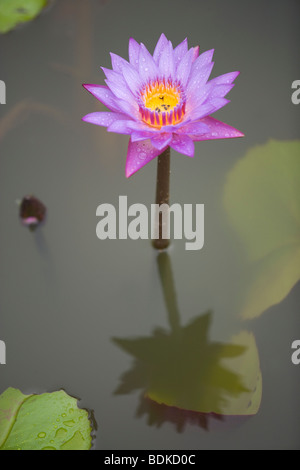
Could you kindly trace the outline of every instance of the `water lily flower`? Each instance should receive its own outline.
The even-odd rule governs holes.
[[[111,132],[130,135],[125,174],[129,177],[169,147],[189,157],[194,157],[194,142],[213,139],[243,137],[242,133],[230,126],[209,116],[229,102],[225,97],[234,85],[233,82],[240,72],[227,73],[208,81],[213,65],[212,59],[214,50],[209,50],[199,55],[199,47],[188,48],[187,38],[175,48],[163,33],[159,38],[152,57],[144,44],[138,44],[132,37],[129,42],[129,62],[111,52],[112,70],[102,68],[106,76],[106,86],[100,85],[85,84],[84,87],[108,108],[111,112],[94,112],[83,117],[84,121],[106,127]]]

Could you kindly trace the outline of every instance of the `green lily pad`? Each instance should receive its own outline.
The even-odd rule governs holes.
[[[34,19],[49,2],[46,0],[0,0],[0,33],[5,33],[13,29],[16,25],[30,21]]]
[[[300,141],[278,141],[272,140],[266,144],[250,149],[244,158],[240,160],[230,173],[225,186],[224,199],[225,208],[230,221],[241,240],[245,250],[246,268],[248,275],[248,286],[245,293],[241,313],[242,317],[248,319],[256,317],[270,307],[282,301],[300,279]]]
[[[77,407],[77,400],[61,390],[53,393],[46,393],[39,395],[24,395],[19,390],[12,388],[8,388],[0,397],[0,450],[90,450],[92,441],[91,432],[91,427],[87,411]]]

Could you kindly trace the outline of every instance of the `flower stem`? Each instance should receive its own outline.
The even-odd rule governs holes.
[[[160,206],[160,205],[165,204],[169,205],[169,198],[170,176],[170,147],[168,147],[158,156],[157,171],[156,196],[156,204]],[[165,249],[169,246],[170,240],[169,238],[163,238],[163,223],[162,214],[163,213],[159,212],[158,229],[158,238],[153,240],[153,247],[159,250]],[[164,228],[167,234],[167,227]]]

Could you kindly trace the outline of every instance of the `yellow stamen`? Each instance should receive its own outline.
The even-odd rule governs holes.
[[[174,125],[182,120],[184,113],[184,104],[182,101],[181,91],[177,84],[173,84],[172,81],[157,80],[147,84],[141,93],[142,106],[140,108],[142,119],[148,124],[155,127],[160,127],[164,125]]]

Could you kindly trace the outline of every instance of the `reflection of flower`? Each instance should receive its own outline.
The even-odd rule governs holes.
[[[136,389],[144,388],[146,396],[155,402],[195,412],[225,414],[247,414],[247,407],[254,391],[244,385],[245,380],[240,369],[239,360],[235,369],[235,359],[239,357],[242,362],[248,351],[247,346],[240,344],[210,342],[208,335],[211,322],[211,313],[195,318],[189,325],[179,328],[177,332],[168,333],[163,330],[156,330],[151,337],[128,339],[114,338],[114,342],[124,350],[135,357],[136,361],[133,369],[123,375],[122,382],[116,393],[128,393]],[[250,355],[251,361],[257,352],[252,346]],[[232,361],[234,369],[229,369]]]
[[[213,67],[213,50],[206,51],[199,56],[199,47],[189,48],[186,39],[174,49],[171,42],[162,33],[152,56],[143,44],[138,44],[132,37],[129,42],[129,62],[114,54],[111,54],[113,71],[103,68],[107,86],[95,85],[84,85],[86,89],[113,112],[97,112],[86,115],[82,120],[95,124],[107,127],[107,131],[130,135],[126,166],[126,177],[130,176],[170,146],[177,151],[191,157],[194,157],[194,141],[239,137],[244,136],[241,132],[211,117],[210,114],[225,106],[229,101],[223,97],[232,89],[234,80],[240,72],[227,73],[207,82]]]
[[[248,416],[256,414],[260,406],[262,385],[258,353],[254,337],[251,333],[244,331],[230,338],[229,343],[210,341],[209,332],[212,320],[212,312],[197,317],[185,326],[180,326],[180,318],[173,279],[170,259],[167,253],[163,252],[158,255],[157,259],[160,277],[171,331],[156,329],[150,337],[126,339],[122,338],[112,338],[115,343],[135,359],[132,368],[123,374],[116,394],[127,394],[137,390],[142,390],[142,399],[136,415],[149,414],[149,424],[161,425],[165,421],[176,423],[177,429],[182,430],[186,422],[197,422],[201,427],[208,429],[209,417],[213,416],[221,420],[226,416]]]

